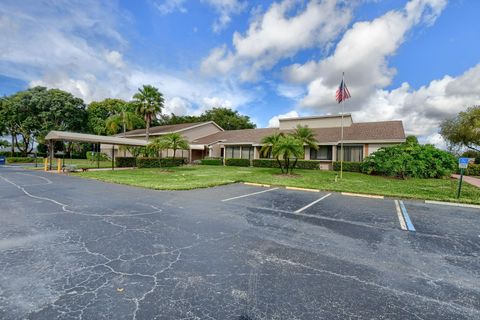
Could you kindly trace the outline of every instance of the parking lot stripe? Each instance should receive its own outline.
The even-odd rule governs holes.
[[[427,204],[434,204],[452,206],[462,207],[471,208],[480,208],[480,205],[468,204],[461,203],[447,202],[438,201],[428,200],[423,201]]]
[[[396,212],[400,223],[401,229],[406,231],[407,229],[404,218],[403,217],[399,204],[398,200],[394,200],[396,209]]]
[[[403,217],[404,217],[407,228],[410,231],[416,231],[411,221],[405,206],[403,202],[403,201],[400,200],[399,203],[402,211]]]
[[[263,193],[273,191],[279,189],[278,187],[274,188],[273,188],[257,192],[247,194],[230,198],[221,200],[223,202],[224,202],[236,199],[247,197]]]
[[[303,207],[295,211],[294,213],[300,213],[306,209],[321,201],[326,198],[330,196],[332,194],[330,193],[318,199]]]

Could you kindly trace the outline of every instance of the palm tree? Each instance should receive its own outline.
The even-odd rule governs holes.
[[[136,121],[138,117],[135,113],[124,110],[119,113],[113,115],[106,119],[106,129],[107,133],[112,134],[116,134],[121,128],[123,133],[124,138],[127,130],[132,130]]]
[[[280,138],[273,148],[272,152],[274,156],[278,158],[282,157],[284,161],[284,165],[287,174],[293,172],[294,163],[293,167],[290,162],[290,158],[293,157],[298,158],[303,157],[304,152],[303,143],[298,139],[291,135],[280,137]]]
[[[176,151],[179,149],[189,149],[189,145],[188,141],[182,135],[178,133],[170,133],[165,135],[160,138],[155,139],[153,142],[149,144],[155,150],[160,151],[158,150],[173,149],[173,160],[176,156]]]
[[[162,93],[160,93],[158,89],[150,85],[143,85],[143,87],[138,89],[138,92],[132,97],[136,103],[136,110],[138,114],[145,119],[146,125],[146,140],[148,143],[149,137],[150,123],[161,111],[164,105],[164,99]]]
[[[280,139],[280,138],[284,136],[284,134],[282,133],[274,133],[274,134],[267,136],[264,137],[261,142],[263,144],[260,150],[260,156],[263,157],[267,157],[270,153],[273,157],[273,149],[276,145]],[[278,156],[276,159],[283,174],[283,168]]]
[[[307,146],[311,149],[317,150],[319,149],[318,142],[315,137],[315,135],[313,131],[307,126],[302,126],[299,124],[291,135],[302,142],[302,144]],[[296,157],[293,167],[295,167],[298,160]]]

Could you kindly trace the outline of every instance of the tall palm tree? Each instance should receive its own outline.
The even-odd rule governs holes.
[[[304,153],[303,142],[291,135],[287,135],[280,138],[273,148],[272,152],[275,157],[279,158],[283,158],[284,162],[284,166],[287,174],[293,172],[293,168],[295,164],[291,165],[290,159],[293,157],[298,159],[303,156]]]
[[[145,119],[146,125],[146,140],[148,143],[149,137],[149,133],[151,121],[160,113],[164,105],[164,98],[162,93],[156,88],[150,85],[143,85],[143,87],[138,89],[138,92],[132,97],[136,103],[136,109],[137,113]]]
[[[303,126],[299,124],[291,135],[302,142],[302,144],[307,146],[311,149],[317,150],[319,149],[318,142],[315,137],[315,135],[313,131],[307,126]],[[296,157],[293,167],[295,167],[298,160]]]
[[[152,148],[158,151],[162,150],[169,149],[173,150],[173,157],[175,160],[176,154],[177,149],[189,149],[189,144],[187,140],[179,133],[171,133],[164,135],[160,138],[154,140],[150,145],[152,145]]]
[[[266,136],[261,140],[262,146],[260,150],[260,156],[263,157],[267,157],[270,153],[273,157],[273,149],[276,145],[280,139],[280,138],[284,136],[284,134],[282,133],[274,133],[274,134],[267,136]],[[283,168],[281,163],[279,157],[276,157],[276,159],[283,174]]]

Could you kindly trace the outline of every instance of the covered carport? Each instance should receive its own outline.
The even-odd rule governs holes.
[[[46,142],[48,142],[49,150],[49,161],[50,171],[52,168],[52,164],[54,157],[54,141],[79,142],[96,144],[99,146],[102,144],[108,145],[112,145],[112,171],[114,168],[115,158],[115,154],[114,150],[116,145],[121,146],[133,146],[144,147],[147,145],[147,141],[134,139],[111,136],[104,136],[71,132],[61,131],[50,131],[45,138]],[[100,150],[100,147],[97,149]]]

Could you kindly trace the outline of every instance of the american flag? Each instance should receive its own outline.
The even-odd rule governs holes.
[[[336,100],[340,103],[344,100],[345,100],[351,97],[350,93],[343,79],[339,87],[336,92]]]

